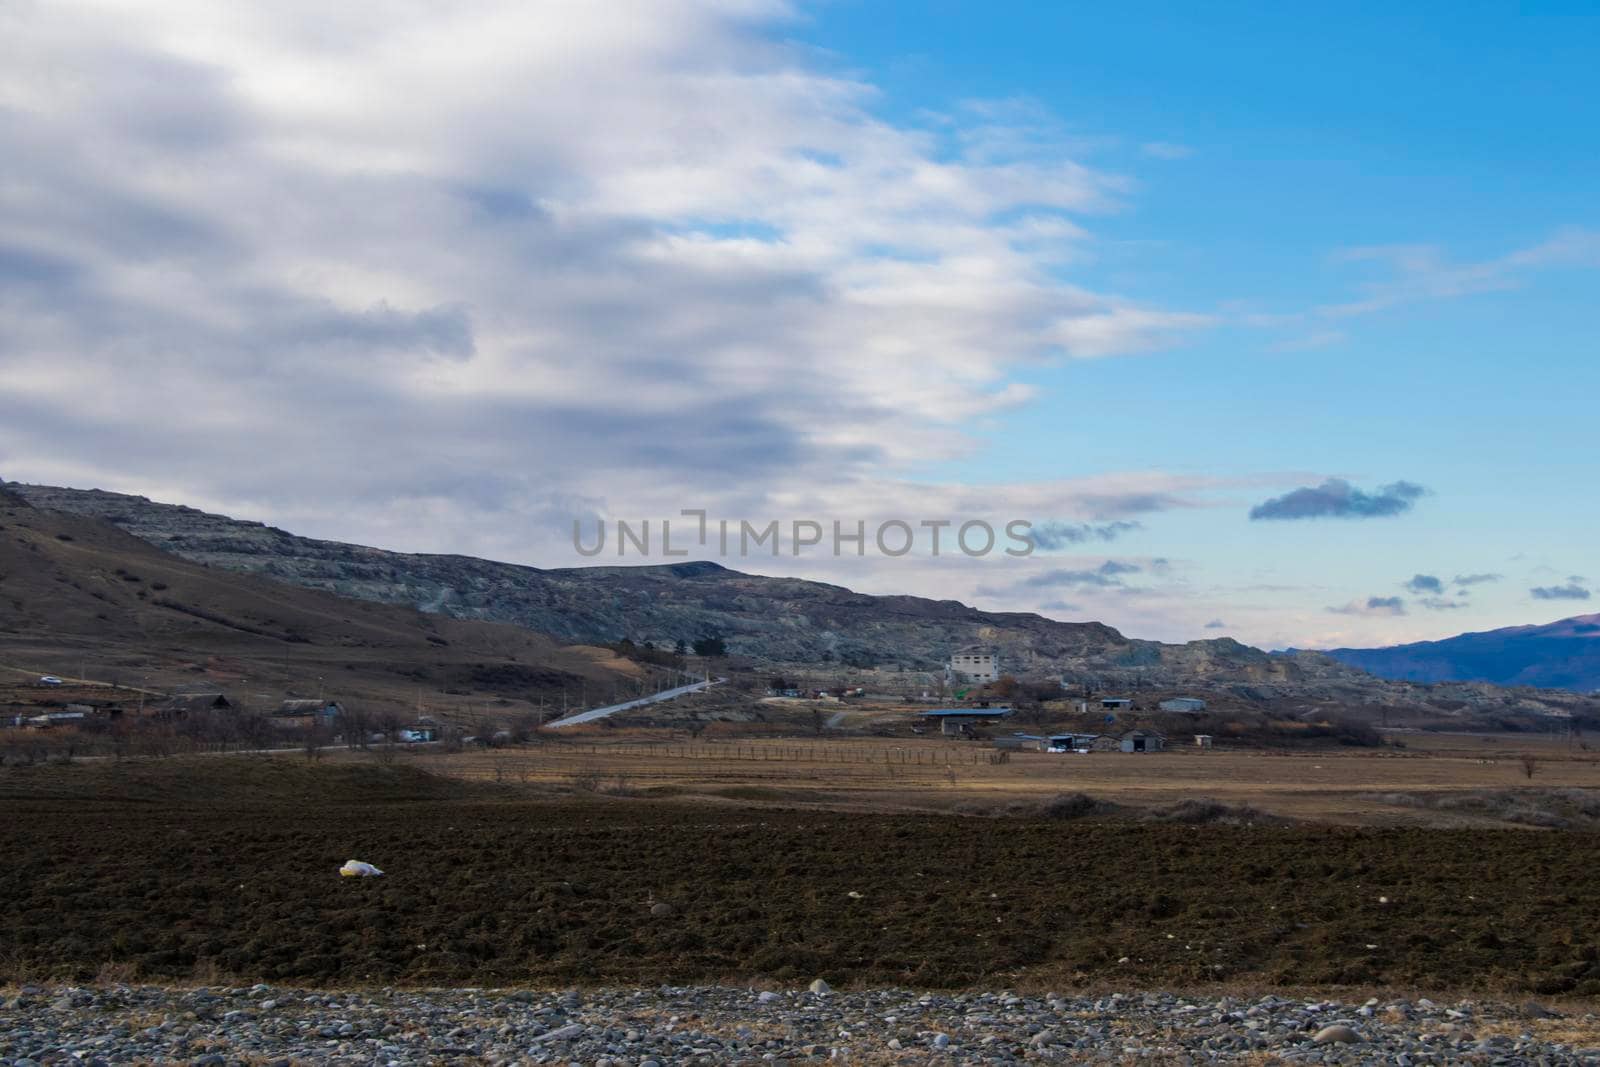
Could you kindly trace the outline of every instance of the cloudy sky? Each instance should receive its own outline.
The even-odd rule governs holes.
[[[1548,3],[1537,16],[1453,5],[1349,5],[1322,17],[1275,5],[1068,5],[757,0],[457,3],[7,0],[0,21],[0,476],[136,492],[345,540],[559,566],[580,564],[571,524],[680,518],[857,524],[1029,520],[1041,534],[1033,556],[875,552],[725,559],[731,566],[1110,624],[1164,640],[1227,635],[1267,646],[1385,643],[1600,611],[1596,300],[1600,293],[1600,19]]]

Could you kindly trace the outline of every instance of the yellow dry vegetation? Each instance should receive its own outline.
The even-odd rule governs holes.
[[[1600,789],[1600,756],[1537,738],[1484,742],[1477,737],[1437,738],[1408,749],[1338,749],[1293,751],[1172,749],[1154,754],[1102,753],[1073,755],[1026,751],[1001,754],[985,744],[937,739],[723,739],[669,740],[613,731],[584,738],[561,738],[534,745],[420,757],[431,768],[454,776],[553,786],[574,785],[622,795],[703,797],[708,800],[813,804],[857,810],[991,810],[1075,792],[1135,808],[1155,807],[1199,796],[1287,817],[1364,824],[1500,825],[1492,816],[1459,810],[1437,810],[1419,801],[1445,794],[1505,793]],[[1535,754],[1535,776],[1527,778],[1521,756]]]

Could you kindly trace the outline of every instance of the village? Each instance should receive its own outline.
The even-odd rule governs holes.
[[[493,700],[463,703],[445,694],[429,702],[419,693],[415,708],[332,695],[271,694],[191,680],[165,689],[49,674],[28,676],[15,669],[0,686],[0,759],[32,761],[42,753],[88,755],[99,753],[160,755],[195,750],[286,750],[325,746],[427,745],[499,747],[553,736],[576,721],[603,722],[609,733],[630,726],[680,728],[698,738],[712,725],[717,735],[846,737],[907,735],[977,743],[1003,751],[1035,750],[1056,754],[1157,753],[1176,743],[1211,749],[1216,739],[1206,732],[1173,735],[1148,723],[1153,715],[1168,723],[1203,714],[1208,704],[1202,697],[1178,696],[1140,700],[1123,696],[1069,696],[1060,683],[1034,684],[1033,691],[1055,699],[1017,701],[1022,686],[1005,671],[994,649],[964,648],[950,655],[939,690],[902,694],[871,693],[863,684],[803,689],[778,677],[758,692],[759,675],[723,680],[725,690],[702,715],[694,700],[682,700],[683,709],[642,699],[612,708],[569,707],[495,713]],[[1073,722],[1078,728],[1044,733],[1025,728],[1052,721]]]

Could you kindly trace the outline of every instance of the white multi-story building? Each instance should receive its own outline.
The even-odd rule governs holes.
[[[983,646],[968,646],[952,653],[946,667],[946,675],[952,683],[963,681],[981,683],[997,681],[1001,675],[998,653],[995,649]]]

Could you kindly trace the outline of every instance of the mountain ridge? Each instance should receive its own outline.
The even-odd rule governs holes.
[[[239,699],[244,691],[312,696],[326,684],[341,700],[394,708],[412,703],[417,687],[504,699],[520,707],[592,686],[597,691],[636,685],[637,666],[605,649],[565,647],[523,627],[420,613],[413,607],[354,599],[201,564],[161,549],[93,516],[31,506],[20,494],[0,486],[0,661],[0,681],[34,671],[83,676],[91,665],[96,678],[147,679],[161,688],[206,683]]]
[[[404,553],[296,536],[278,528],[124,494],[5,482],[4,489],[39,507],[106,520],[151,545],[192,561],[358,599],[401,605],[459,619],[513,623],[567,644],[604,644],[625,639],[662,646],[718,635],[733,654],[775,669],[833,667],[919,673],[931,682],[952,650],[968,644],[996,646],[1007,671],[1025,677],[1058,679],[1096,691],[1202,688],[1256,702],[1292,701],[1296,709],[1437,706],[1476,712],[1541,715],[1566,698],[1500,690],[1471,682],[1430,689],[1382,679],[1321,652],[1269,653],[1224,637],[1173,645],[1129,637],[1100,622],[1058,622],[1033,613],[984,611],[958,602],[902,595],[877,596],[806,579],[745,574],[707,561],[549,569],[452,554]]]
[[[1600,690],[1600,613],[1558,619],[1548,624],[1523,625],[1463,633],[1444,639],[1373,648],[1340,648],[1325,651],[1328,656],[1386,678],[1423,683],[1446,682],[1480,682],[1511,686],[1523,685],[1588,692]]]

